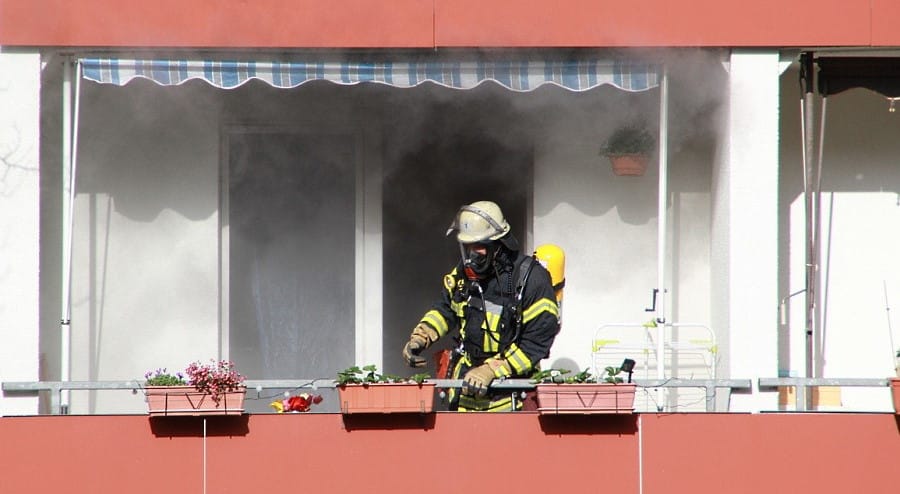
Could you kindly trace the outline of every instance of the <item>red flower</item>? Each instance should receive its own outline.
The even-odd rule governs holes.
[[[310,406],[310,401],[303,397],[304,396],[291,396],[287,401],[286,411],[290,411],[305,412],[309,410]]]
[[[320,403],[323,399],[321,395],[310,395],[304,392],[303,394],[292,396],[283,401],[284,409],[285,412],[305,412],[309,411],[312,405]]]

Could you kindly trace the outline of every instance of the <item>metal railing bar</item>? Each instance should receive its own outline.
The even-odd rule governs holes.
[[[16,396],[35,396],[41,391],[49,391],[51,414],[61,414],[60,395],[63,390],[125,390],[136,391],[144,388],[143,382],[138,380],[127,381],[43,381],[3,382],[0,386],[5,395]],[[689,387],[705,389],[707,398],[707,411],[714,411],[714,399],[717,390],[721,388],[732,390],[751,390],[751,379],[657,379],[655,380],[634,380],[636,386],[646,388],[680,388]],[[325,389],[338,387],[335,381],[329,378],[316,378],[314,379],[294,379],[248,380],[244,382],[248,389]],[[530,390],[535,388],[535,384],[529,379],[506,379],[493,382],[490,387],[494,389]],[[460,388],[464,382],[460,379],[433,379],[425,382],[434,383],[437,388]]]
[[[142,381],[133,380],[131,381],[43,381],[3,382],[1,388],[5,393],[16,394],[23,392],[66,390],[133,390],[145,388]],[[750,389],[752,380],[747,379],[657,379],[643,380],[632,381],[640,387],[713,387],[737,389]],[[286,388],[334,388],[338,386],[332,379],[287,379],[265,380],[248,380],[244,383],[248,389],[261,387],[265,389]],[[500,389],[534,389],[535,383],[528,379],[507,379],[494,381],[489,387]],[[458,388],[462,386],[462,379],[430,379],[425,382],[433,383],[440,388]],[[871,386],[884,386],[888,384],[888,379],[862,379],[866,383],[848,385]],[[768,384],[770,380],[760,378],[760,386],[772,386],[793,385],[780,383]],[[826,382],[819,385],[833,385],[830,380],[821,380]]]
[[[807,411],[809,407],[808,398],[809,393],[807,388],[812,387],[879,387],[890,386],[890,379],[886,378],[818,378],[796,377],[781,377],[777,378],[758,378],[758,384],[760,389],[786,387],[795,387],[796,391],[795,396],[795,407],[796,411]]]

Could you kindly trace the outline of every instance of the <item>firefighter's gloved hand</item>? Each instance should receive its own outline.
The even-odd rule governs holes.
[[[505,360],[489,359],[482,364],[470,370],[463,377],[462,394],[481,397],[487,394],[488,386],[490,386],[495,377],[502,377],[505,373],[498,373],[493,370],[509,365]]]
[[[462,394],[481,397],[486,394],[489,386],[495,377],[494,372],[488,363],[485,363],[480,366],[473,368],[466,373],[463,379],[462,390]]]
[[[404,347],[402,353],[404,359],[410,367],[424,367],[426,364],[426,359],[420,356],[421,352],[431,346],[439,337],[438,332],[430,326],[424,323],[419,323],[412,331],[409,342]]]
[[[463,379],[462,394],[471,395],[480,397],[486,394],[490,384],[495,378],[504,378],[512,375],[512,369],[509,363],[505,359],[495,358],[490,358],[483,364],[468,371]]]

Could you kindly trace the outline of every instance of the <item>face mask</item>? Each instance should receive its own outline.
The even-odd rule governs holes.
[[[460,245],[463,262],[467,278],[472,279],[477,279],[484,278],[490,269],[495,247],[491,244],[469,244],[469,245]]]

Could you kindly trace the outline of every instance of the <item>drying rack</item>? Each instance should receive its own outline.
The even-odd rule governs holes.
[[[626,357],[635,361],[632,379],[637,380],[658,380],[657,340],[659,328],[655,322],[646,323],[611,323],[601,325],[595,332],[592,344],[592,373],[600,378],[605,377],[605,367],[619,367]],[[698,379],[715,380],[718,349],[714,332],[708,326],[692,323],[665,323],[664,340],[664,379]],[[635,398],[635,410],[653,412],[660,410],[671,411],[707,411],[707,395],[703,388],[678,388],[661,391],[656,388],[643,388],[639,386]]]

